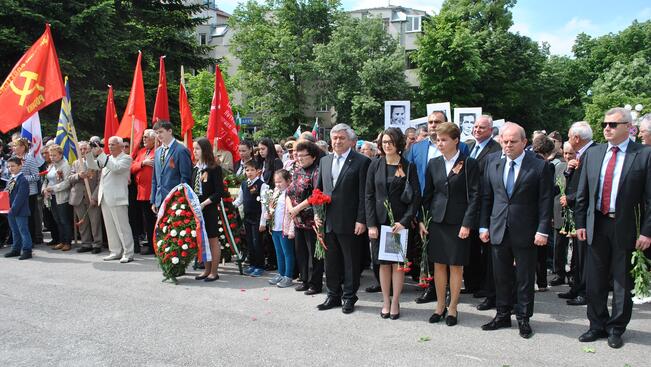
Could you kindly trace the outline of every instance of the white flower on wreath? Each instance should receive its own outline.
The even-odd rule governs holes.
[[[161,247],[163,243],[162,239],[161,241],[160,239],[157,243],[157,247]]]
[[[188,249],[188,245],[187,244],[183,244],[182,247],[183,250],[187,250]]]
[[[181,237],[185,237],[186,235],[186,230],[181,230],[179,234]]]
[[[164,226],[163,229],[163,233],[167,233],[167,226]]]
[[[172,222],[172,218],[170,217],[168,217],[167,222],[167,223],[171,223]]]
[[[180,208],[184,210],[186,209],[186,205],[185,204],[181,204]]]
[[[178,264],[179,262],[179,258],[177,257],[172,257],[171,261],[172,261],[173,264]]]
[[[179,209],[177,210],[176,210],[175,214],[178,216],[180,216],[182,212],[183,211]]]
[[[176,210],[177,208],[177,204],[173,204],[172,206],[172,210]]]
[[[220,235],[219,239],[220,238],[222,240],[226,239],[225,238],[225,236],[224,235]]]
[[[227,243],[226,246],[228,248],[230,248],[230,244]]]
[[[176,230],[174,229],[172,229],[170,233],[172,237],[176,237],[178,234]]]
[[[167,247],[165,250],[166,253],[170,251],[170,247]]]
[[[257,198],[256,196],[256,201],[260,202],[261,200],[262,199],[258,196]]]
[[[219,232],[223,232],[223,228],[221,226],[219,229]]]
[[[196,237],[196,231],[194,230],[191,231],[191,236],[194,237]]]

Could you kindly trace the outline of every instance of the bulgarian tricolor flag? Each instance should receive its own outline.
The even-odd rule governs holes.
[[[294,137],[298,139],[299,138],[301,134],[301,130],[300,125],[299,125],[296,130],[294,134],[293,135]]]
[[[316,117],[316,120],[314,124],[311,132],[313,137],[317,140],[319,139],[318,134],[319,125],[318,124],[318,117]]]

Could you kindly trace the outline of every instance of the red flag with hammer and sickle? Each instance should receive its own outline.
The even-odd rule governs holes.
[[[35,113],[52,103],[62,98],[65,94],[65,89],[56,52],[50,30],[50,26],[46,25],[45,31],[42,35],[23,56],[14,67],[0,88],[0,131],[5,133],[17,127]]]

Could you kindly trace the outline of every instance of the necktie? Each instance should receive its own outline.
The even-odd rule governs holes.
[[[471,158],[475,159],[477,156],[479,152],[480,148],[479,144],[476,144],[471,155]]]
[[[340,172],[341,168],[340,162],[341,156],[335,156],[334,159],[335,157],[333,164],[333,185],[336,185]]]
[[[162,168],[164,165],[166,155],[169,148],[165,146],[164,145],[160,156],[160,162]]]
[[[602,192],[601,199],[601,212],[605,215],[609,213],[610,209],[612,188],[614,172],[617,159],[617,154],[620,149],[616,146],[611,147],[612,155],[607,165],[604,179]]]
[[[509,171],[507,176],[506,185],[506,189],[508,197],[511,198],[513,191],[514,187],[515,175],[515,161],[511,161]]]
[[[201,195],[202,194],[201,179],[203,173],[203,169],[198,169],[194,184],[194,191],[197,195]]]

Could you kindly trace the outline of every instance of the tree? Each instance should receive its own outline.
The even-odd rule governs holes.
[[[241,62],[236,77],[236,83],[239,91],[246,95],[246,108],[255,113],[262,136],[283,137],[290,135],[298,125],[306,121],[303,112],[307,105],[307,95],[312,92],[311,88],[314,75],[312,64],[315,45],[326,43],[330,38],[335,20],[341,16],[338,0],[268,0],[262,4],[251,0],[246,3],[238,5],[230,19],[230,25],[237,31],[232,40],[232,49],[234,54]]]
[[[43,31],[46,22],[50,23],[63,74],[69,76],[75,125],[80,134],[99,134],[103,127],[107,84],[112,84],[116,92],[116,102],[120,114],[127,100],[138,50],[143,51],[143,70],[148,108],[153,109],[158,77],[158,56],[167,55],[166,64],[172,120],[178,122],[178,83],[179,71],[182,64],[189,68],[202,69],[212,61],[206,57],[208,48],[198,45],[193,35],[195,27],[204,20],[195,17],[204,7],[200,4],[189,4],[182,0],[157,1],[153,0],[86,0],[52,1],[25,0],[20,1],[0,0],[0,23],[4,25],[0,31],[0,75],[7,75],[15,63]],[[56,128],[60,105],[55,103],[43,111],[43,133],[53,135]]]
[[[318,93],[336,108],[336,121],[350,124],[359,135],[373,139],[384,126],[384,100],[409,99],[411,92],[404,73],[405,65],[404,50],[399,46],[398,41],[386,32],[380,19],[360,19],[342,18],[333,33],[329,43],[315,46],[315,56],[314,69],[320,77],[318,83]]]

